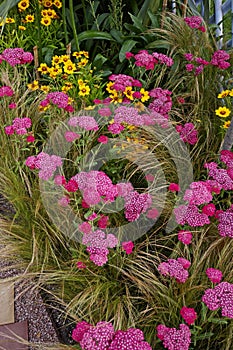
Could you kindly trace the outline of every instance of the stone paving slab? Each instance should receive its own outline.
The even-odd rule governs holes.
[[[21,321],[23,322],[19,322],[0,326],[0,349],[3,350],[28,350],[28,344],[27,346],[28,336],[28,321]]]
[[[0,286],[0,325],[4,325],[12,323],[14,323],[15,319],[14,318],[14,286],[13,282],[1,281]]]

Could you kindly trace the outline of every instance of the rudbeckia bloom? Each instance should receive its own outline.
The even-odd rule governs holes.
[[[41,20],[41,24],[46,25],[44,26],[49,26],[51,23],[51,18],[49,17],[43,17]]]
[[[79,91],[78,95],[79,93],[79,96],[84,96],[89,95],[90,91],[90,87],[88,85],[82,84],[84,85],[79,86],[80,91]]]
[[[230,109],[229,109],[226,107],[220,107],[216,110],[215,111],[216,115],[220,117],[225,118],[229,116],[231,112]]]
[[[34,15],[27,15],[25,18],[26,23],[29,22],[34,22]]]
[[[22,11],[26,10],[29,6],[29,1],[25,0],[23,0],[19,2],[18,4],[18,8],[21,12]]]

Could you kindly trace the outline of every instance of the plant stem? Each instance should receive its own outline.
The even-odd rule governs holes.
[[[69,0],[69,7],[71,20],[71,24],[73,32],[76,48],[77,51],[79,51],[79,44],[78,37],[76,29],[74,14],[73,0]]]
[[[63,24],[65,39],[65,45],[67,45],[69,41],[68,36],[67,30],[66,15],[65,8],[66,10],[65,5],[65,0],[62,0],[62,16]]]
[[[41,39],[41,26],[40,21],[41,17],[40,12],[38,1],[35,2],[36,10],[36,22],[38,29],[37,40],[38,38],[37,46],[39,50],[38,51],[38,60],[40,64],[42,57],[42,48],[41,44],[42,46]]]

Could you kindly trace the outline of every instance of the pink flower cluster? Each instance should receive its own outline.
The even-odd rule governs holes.
[[[192,227],[201,227],[205,225],[210,223],[210,221],[208,217],[208,215],[199,212],[199,208],[197,206],[193,205],[181,205],[174,209],[174,213],[178,224],[183,225],[187,224]]]
[[[209,176],[214,180],[215,180],[220,188],[226,190],[233,190],[233,178],[232,173],[233,167],[227,167],[227,169],[223,169],[218,167],[217,163],[213,162],[212,162],[204,164],[206,165],[203,166],[208,169]]]
[[[149,104],[148,108],[153,111],[158,113],[165,117],[167,120],[168,118],[168,114],[172,107],[172,101],[171,96],[172,92],[168,90],[164,90],[161,88],[154,88],[156,89],[152,89],[149,93],[150,97],[154,98],[154,100]]]
[[[90,131],[92,130],[97,131],[99,128],[97,123],[95,119],[91,116],[73,116],[75,117],[71,117],[68,122],[68,125],[76,127],[78,126],[81,128],[85,129],[86,131]]]
[[[212,283],[220,283],[222,279],[222,275],[223,276],[221,271],[217,269],[213,268],[207,268],[206,270],[206,274],[209,279],[210,279]]]
[[[61,157],[54,155],[50,155],[46,153],[42,152],[35,156],[29,156],[26,160],[25,164],[31,169],[39,169],[39,177],[44,180],[49,180],[53,175],[56,170],[56,168],[62,165],[62,161]]]
[[[12,96],[14,93],[13,89],[9,86],[4,86],[0,87],[0,97],[8,96]]]
[[[192,17],[188,17],[184,18],[184,20],[189,27],[193,29],[197,29],[203,32],[207,31],[206,30],[204,26],[202,25],[201,25],[203,20],[202,19],[201,17],[197,16],[190,16]]]
[[[188,201],[189,205],[198,205],[211,202],[213,198],[213,197],[209,189],[206,185],[204,181],[198,181],[196,182],[192,182],[189,189],[186,190],[183,199],[187,201]]]
[[[183,244],[188,245],[191,243],[192,239],[192,233],[189,231],[184,230],[180,230],[178,233],[178,240],[182,242]]]
[[[145,68],[147,70],[153,70],[157,64],[163,64],[169,67],[173,65],[174,61],[169,57],[167,55],[155,52],[154,51],[151,55],[147,50],[141,50],[136,54],[134,55],[133,53],[129,52],[126,53],[126,58],[129,59],[134,58],[135,60],[135,64],[136,66]]]
[[[183,141],[192,145],[196,144],[198,140],[198,132],[195,128],[194,124],[192,123],[186,123],[182,126],[183,125],[178,125],[177,124],[176,129],[178,133],[179,131],[180,137]]]
[[[190,72],[194,72],[194,75],[198,75],[204,70],[205,66],[211,65],[223,70],[229,68],[231,63],[227,62],[229,60],[230,56],[226,51],[222,50],[217,50],[212,56],[211,60],[209,61],[206,60],[201,57],[194,57],[193,53],[188,53],[184,54],[185,59],[191,63],[186,63],[186,70]]]
[[[217,211],[217,218],[219,222],[218,227],[219,234],[224,237],[228,237],[226,236],[233,238],[233,205],[230,205],[232,206],[225,211],[221,210]]]
[[[180,314],[185,321],[188,325],[194,324],[194,323],[197,318],[197,314],[193,308],[189,308],[185,306],[181,308],[180,313]]]
[[[148,343],[144,341],[144,336],[143,332],[139,329],[133,328],[129,328],[128,330],[124,331],[119,330],[115,331],[111,323],[102,321],[97,323],[96,326],[93,326],[84,321],[77,324],[75,329],[72,332],[72,338],[81,345],[82,350],[153,350]]]
[[[116,185],[113,185],[111,180],[105,173],[101,171],[96,171],[95,170],[88,172],[81,172],[72,177],[77,183],[82,193],[83,198],[87,205],[95,205],[100,202],[102,198],[106,201],[114,201],[114,200],[118,194]]]
[[[43,107],[47,107],[51,103],[55,105],[59,108],[64,109],[69,112],[73,112],[74,109],[73,108],[69,102],[69,97],[66,93],[57,91],[56,92],[52,92],[48,93],[45,99],[40,102],[40,105]]]
[[[191,264],[187,259],[181,258],[176,259],[178,260],[173,259],[169,259],[165,262],[160,263],[158,267],[158,270],[162,275],[167,276],[174,277],[177,282],[180,283],[185,283],[189,275],[187,270],[190,266]]]
[[[25,52],[22,48],[8,48],[4,50],[0,56],[0,64],[3,60],[5,61],[12,66],[14,66],[18,64],[24,64],[29,63],[34,59],[33,55],[29,52]]]
[[[123,74],[113,74],[109,76],[109,80],[114,82],[112,88],[118,91],[125,91],[125,88],[129,86],[136,87],[142,87],[142,83],[138,80],[133,78],[133,77]]]
[[[163,345],[166,349],[171,350],[188,350],[191,342],[191,334],[190,330],[188,326],[184,324],[179,324],[179,329],[166,327],[165,325],[161,324],[157,326],[157,335],[159,339],[163,341]]]
[[[93,232],[89,231],[83,235],[82,243],[87,246],[87,252],[90,253],[90,260],[94,262],[96,265],[100,266],[104,265],[107,261],[108,260],[107,255],[108,257],[109,252],[108,248],[115,248],[118,242],[117,238],[112,234],[107,234],[107,235],[101,230],[97,230]]]
[[[219,308],[223,309],[221,311],[222,316],[228,317],[229,318],[233,318],[233,284],[226,282],[221,282],[216,286],[212,289],[207,289],[202,297],[202,300],[207,306],[210,310],[216,310]]]
[[[13,121],[12,125],[6,126],[4,130],[7,135],[10,135],[15,133],[21,135],[27,134],[27,129],[31,127],[32,123],[30,118],[24,117],[26,118],[15,118]]]
[[[127,220],[131,222],[137,220],[139,217],[141,213],[146,212],[149,207],[150,207],[152,203],[152,199],[150,195],[148,194],[143,194],[145,193],[140,194],[136,191],[131,191],[129,194],[124,197],[125,201],[124,207],[125,209],[125,216]]]

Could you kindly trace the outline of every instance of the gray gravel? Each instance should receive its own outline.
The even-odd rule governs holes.
[[[28,320],[29,332],[29,341],[33,343],[41,344],[49,343],[46,345],[51,345],[59,342],[57,335],[42,299],[39,293],[34,287],[33,281],[22,282],[24,283],[15,282],[15,322],[23,321],[24,320]],[[21,272],[11,268],[9,262],[0,261],[0,279],[2,279],[19,276]],[[38,347],[30,347],[31,350]],[[8,266],[7,270],[4,269]],[[57,349],[60,347],[58,345]],[[1,252],[1,246],[0,249]]]

